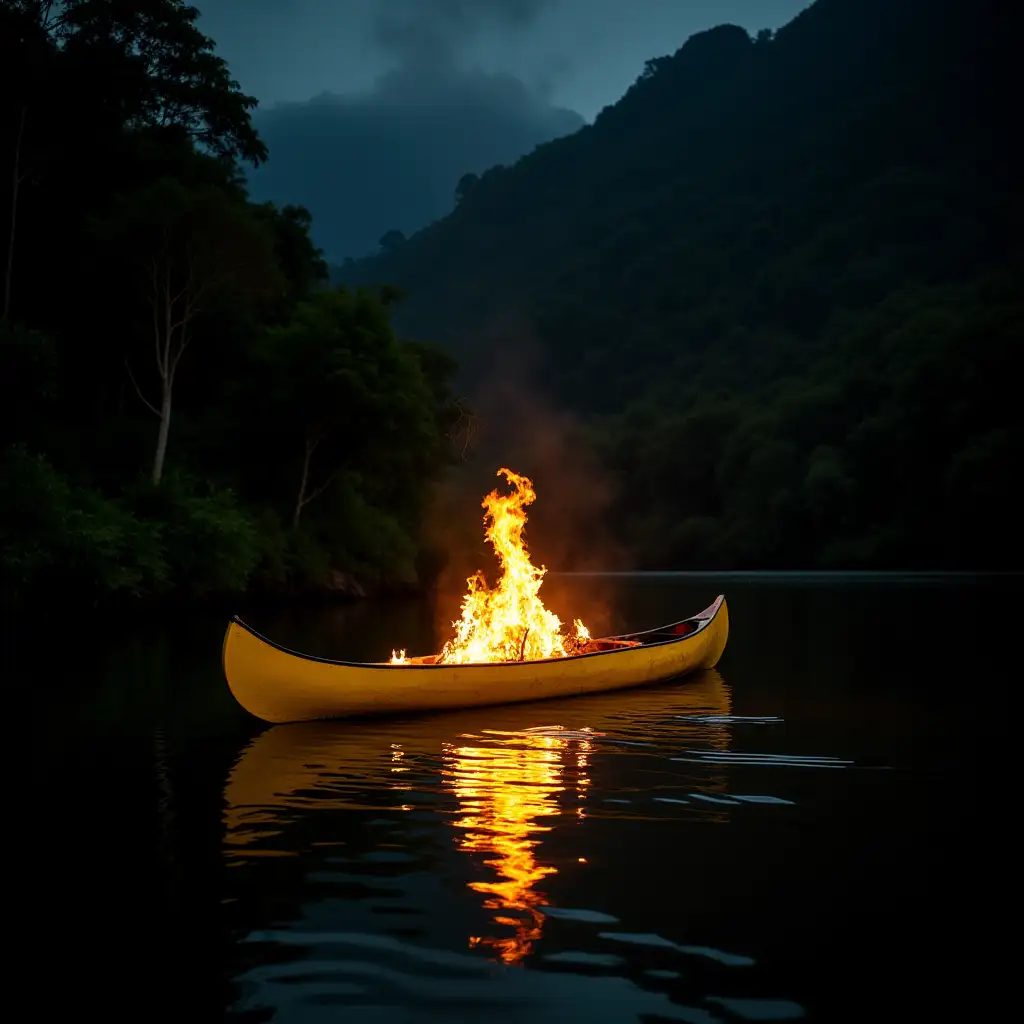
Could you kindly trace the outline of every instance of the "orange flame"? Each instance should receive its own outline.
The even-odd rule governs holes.
[[[537,498],[531,480],[506,468],[497,471],[514,488],[510,494],[502,494],[496,489],[483,499],[486,540],[492,545],[499,562],[500,577],[492,589],[481,571],[468,578],[469,591],[463,600],[460,619],[453,623],[456,635],[445,644],[435,663],[460,664],[535,660],[566,657],[575,654],[591,637],[581,620],[574,621],[574,636],[563,635],[560,618],[546,608],[538,595],[547,568],[532,565],[523,536],[527,520],[526,507]],[[403,664],[402,658],[393,652],[392,664]]]

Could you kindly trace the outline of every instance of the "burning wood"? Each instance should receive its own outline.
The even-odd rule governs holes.
[[[579,619],[574,620],[574,633],[565,636],[558,616],[546,609],[538,594],[547,568],[532,565],[523,536],[527,520],[526,507],[536,499],[532,481],[503,467],[497,472],[512,486],[512,494],[502,494],[496,489],[483,499],[485,536],[498,557],[500,576],[492,589],[481,571],[467,579],[469,589],[463,600],[460,619],[453,623],[455,634],[444,646],[434,663],[454,664],[526,661],[574,656],[585,652],[591,640],[589,631]],[[391,664],[407,664],[405,652],[392,652]]]

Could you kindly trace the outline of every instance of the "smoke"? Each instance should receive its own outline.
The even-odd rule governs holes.
[[[452,472],[438,492],[428,528],[431,541],[446,551],[449,560],[437,587],[437,615],[442,637],[449,633],[448,625],[456,615],[468,575],[481,568],[492,583],[497,569],[495,559],[484,541],[481,502],[487,492],[506,485],[495,474],[503,465],[532,479],[538,498],[529,508],[526,540],[533,563],[549,569],[540,596],[565,624],[580,617],[595,636],[607,632],[615,618],[611,600],[615,583],[600,577],[559,574],[627,569],[630,555],[614,537],[609,516],[617,488],[580,420],[552,405],[535,382],[540,378],[538,349],[527,327],[510,319],[491,327],[492,336],[481,342],[488,352],[497,353],[486,381],[471,396],[472,407],[479,418],[469,459]]]

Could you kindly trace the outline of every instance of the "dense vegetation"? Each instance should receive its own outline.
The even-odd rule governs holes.
[[[1023,561],[1015,474],[1024,453],[1015,371],[1024,325],[1024,169],[1013,141],[1019,83],[1008,9],[992,0],[819,0],[784,28],[756,36],[729,25],[692,37],[675,55],[651,60],[629,93],[581,132],[541,147],[518,163],[463,182],[453,215],[343,274],[353,282],[391,281],[409,293],[400,322],[447,343],[477,382],[491,373],[496,349],[535,343],[543,357],[537,379],[553,402],[582,416],[620,497],[612,518],[642,566],[1019,568]]]
[[[182,0],[5,0],[0,7],[0,163],[5,181],[0,336],[0,570],[4,601],[46,597],[101,600],[120,595],[189,595],[236,592],[248,588],[287,592],[362,583],[415,581],[420,554],[419,529],[426,489],[447,458],[446,434],[455,413],[448,389],[452,360],[426,346],[399,340],[391,326],[392,289],[332,290],[304,208],[251,203],[242,186],[241,167],[262,163],[267,151],[249,120],[255,100],[242,94]]]

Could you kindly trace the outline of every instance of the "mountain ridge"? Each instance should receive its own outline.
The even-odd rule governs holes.
[[[623,498],[615,513],[643,565],[981,565],[1001,561],[1003,540],[1019,553],[1007,521],[982,544],[972,502],[1010,499],[995,481],[1021,440],[1006,383],[1020,311],[1021,168],[1006,143],[1013,66],[1010,26],[997,3],[818,0],[776,33],[752,36],[732,25],[693,35],[670,57],[653,59],[625,96],[577,133],[541,146],[511,167],[487,171],[454,211],[392,251],[345,268],[349,283],[389,281],[409,295],[398,322],[405,331],[444,342],[462,362],[468,389],[487,379],[496,352],[532,343],[542,354],[535,384],[557,405],[584,416]],[[697,476],[665,452],[707,441],[708,422],[719,423],[715,457]],[[836,424],[812,437],[796,408],[818,403],[813,419]],[[876,470],[909,435],[908,467]],[[753,522],[761,503],[775,508],[768,531]],[[831,488],[827,512],[813,510],[820,487]],[[946,445],[942,461],[931,458],[927,437]],[[927,525],[928,508],[940,509],[942,522]],[[693,485],[688,495],[671,480],[681,475]]]

